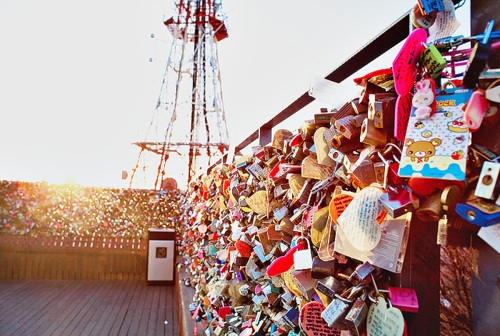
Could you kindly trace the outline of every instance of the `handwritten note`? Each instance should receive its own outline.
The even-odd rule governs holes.
[[[401,96],[403,96],[409,93],[415,81],[417,71],[416,64],[420,58],[423,51],[425,49],[424,44],[427,38],[427,34],[425,30],[420,28],[413,31],[408,37],[400,51],[393,62],[393,72],[396,92]]]
[[[321,316],[321,314],[325,309],[324,305],[318,302],[313,301],[308,303],[303,306],[300,312],[300,323],[304,332],[309,336],[337,336],[341,335],[341,331],[334,329],[329,327],[325,321]]]
[[[338,223],[344,231],[349,242],[357,249],[361,251],[369,251],[376,247],[381,238],[381,228],[376,218],[382,213],[383,207],[379,199],[384,192],[380,189],[375,187],[367,187],[357,194],[338,219]]]
[[[436,21],[429,29],[430,36],[427,40],[428,43],[432,43],[436,40],[448,37],[453,35],[455,31],[459,28],[460,24],[456,19],[455,12],[454,4],[452,0],[444,0],[444,10],[438,13],[436,17]]]
[[[400,310],[394,307],[387,308],[387,304],[383,297],[378,297],[378,303],[372,305],[368,313],[367,322],[367,336],[402,336],[404,331],[404,319]]]
[[[329,205],[329,210],[330,216],[336,224],[339,217],[347,207],[350,203],[354,197],[352,195],[346,194],[341,194],[336,196],[331,200],[331,201]]]

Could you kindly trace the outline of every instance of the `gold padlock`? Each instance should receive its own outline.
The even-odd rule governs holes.
[[[416,210],[416,214],[421,221],[429,222],[438,221],[443,215],[443,209],[441,201],[441,191],[440,191],[428,197],[420,207]]]

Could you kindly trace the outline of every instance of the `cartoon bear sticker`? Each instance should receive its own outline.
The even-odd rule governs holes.
[[[409,138],[404,142],[407,147],[406,154],[410,157],[412,162],[416,162],[414,161],[418,159],[417,163],[428,162],[430,157],[432,157],[435,153],[435,147],[441,145],[441,140],[437,138],[434,138],[429,141],[419,141],[415,142],[413,139]]]

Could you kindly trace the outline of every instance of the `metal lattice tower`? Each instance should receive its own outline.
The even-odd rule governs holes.
[[[220,157],[229,150],[229,138],[223,105],[218,58],[217,43],[228,37],[227,31],[221,15],[221,0],[179,0],[175,3],[176,15],[164,22],[173,37],[171,49],[154,115],[144,142],[133,143],[141,148],[138,161],[131,178],[130,186],[142,156],[147,152],[155,153],[160,157],[155,186],[158,190],[165,176],[165,167],[171,153],[184,157],[188,167],[187,182],[190,182],[197,173],[199,162],[203,158],[209,165],[211,157]]]

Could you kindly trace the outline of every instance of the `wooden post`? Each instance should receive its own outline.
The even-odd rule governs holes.
[[[440,334],[440,312],[439,308],[440,302],[440,248],[437,244],[437,235],[438,227],[437,222],[422,222],[414,213],[411,222],[407,248],[402,272],[396,279],[396,285],[405,288],[413,288],[417,294],[419,305],[419,311],[417,314],[413,313],[403,313],[407,326],[408,336],[415,336],[422,335],[431,336]]]

